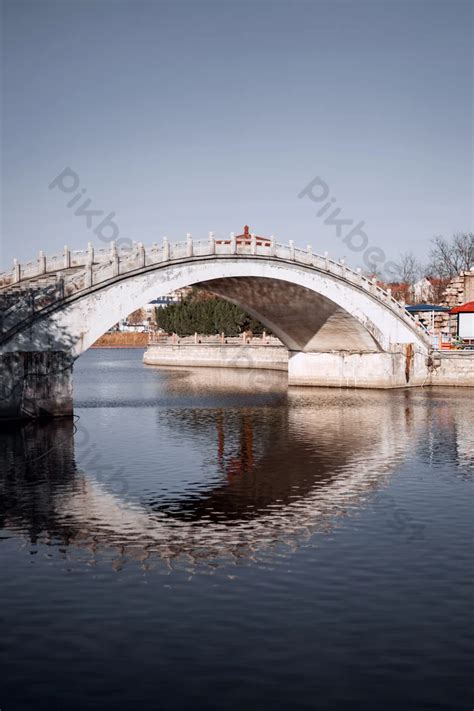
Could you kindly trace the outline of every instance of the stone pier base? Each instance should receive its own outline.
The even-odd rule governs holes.
[[[330,352],[321,353],[290,352],[288,364],[288,385],[364,388],[374,388],[381,389],[423,385],[429,381],[429,375],[426,355],[414,351],[411,345],[402,345],[399,352],[389,353]]]
[[[72,369],[73,360],[69,353],[62,351],[31,352],[27,351],[17,351],[0,354],[0,419],[18,419],[69,416],[73,414]]]

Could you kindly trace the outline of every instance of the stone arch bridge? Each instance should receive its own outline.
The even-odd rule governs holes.
[[[0,357],[2,361],[0,417],[22,417],[72,414],[72,362],[112,325],[149,301],[184,286],[199,285],[240,306],[270,329],[289,350],[289,384],[387,388],[420,385],[426,380],[430,347],[427,335],[400,303],[371,280],[340,262],[295,247],[292,241],[286,245],[252,235],[247,239],[216,240],[211,232],[209,239],[170,244],[166,239],[147,248],[138,242],[130,249],[118,250],[112,242],[108,249],[95,250],[90,243],[87,250],[73,252],[66,248],[60,256],[47,257],[41,252],[36,260],[24,265],[15,261],[12,270],[0,275]]]

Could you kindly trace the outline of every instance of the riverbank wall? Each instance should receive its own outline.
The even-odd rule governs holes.
[[[242,368],[289,371],[289,384],[312,386],[375,388],[397,387],[436,386],[474,387],[474,351],[434,352],[427,362],[424,356],[422,364],[418,355],[415,371],[411,374],[406,371],[406,358],[398,357],[403,376],[392,373],[394,365],[393,354],[354,354],[350,357],[339,353],[316,354],[290,354],[290,360],[286,347],[277,345],[181,343],[173,344],[151,344],[144,353],[143,362],[149,365],[175,367]],[[319,366],[316,370],[313,362],[308,374],[301,366],[295,370],[294,361],[295,355],[310,357]],[[366,361],[360,360],[365,355]]]
[[[439,385],[448,386],[474,386],[474,351],[462,350],[445,352],[441,351],[434,353],[432,357],[433,363],[429,384],[435,386]]]
[[[268,345],[202,344],[186,344],[165,344],[150,345],[144,354],[143,360],[145,364],[151,365],[166,366],[234,368],[241,368],[279,370],[288,371],[288,350],[283,346]]]

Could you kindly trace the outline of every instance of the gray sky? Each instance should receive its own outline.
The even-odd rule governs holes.
[[[316,212],[324,203],[296,196],[316,175],[325,181],[341,218],[364,222],[369,244],[383,249],[390,260],[409,248],[423,256],[432,235],[472,229],[472,3],[460,0],[275,2],[265,1],[176,2],[110,0],[46,2],[3,1],[2,178],[2,266],[14,257],[31,260],[39,248],[54,254],[66,243],[75,250],[100,241],[85,220],[66,205],[73,195],[47,187],[67,165],[76,173],[92,209],[114,213],[121,237],[150,243],[166,235],[178,241],[189,231],[197,238],[239,230],[247,221],[256,233],[313,245],[313,250],[347,258],[352,267],[361,264],[361,255],[350,250]]]

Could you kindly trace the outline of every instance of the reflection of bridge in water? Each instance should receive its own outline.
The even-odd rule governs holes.
[[[228,555],[246,558],[273,544],[295,545],[313,531],[327,531],[350,510],[366,504],[413,447],[424,449],[426,458],[430,456],[430,433],[436,433],[439,450],[445,441],[454,442],[443,454],[468,465],[467,453],[472,452],[473,430],[465,425],[474,417],[470,400],[452,392],[445,398],[411,391],[388,395],[380,392],[289,391],[287,407],[250,408],[209,409],[204,417],[191,408],[167,411],[167,426],[175,429],[186,422],[198,440],[215,441],[215,465],[220,475],[217,480],[177,495],[163,495],[157,480],[155,492],[147,491],[135,499],[112,493],[106,482],[100,483],[79,468],[75,461],[73,426],[66,420],[4,431],[0,438],[3,458],[11,467],[0,479],[0,524],[34,543],[46,542],[88,550],[92,556],[110,551],[121,560],[177,559],[184,555],[196,560]]]

